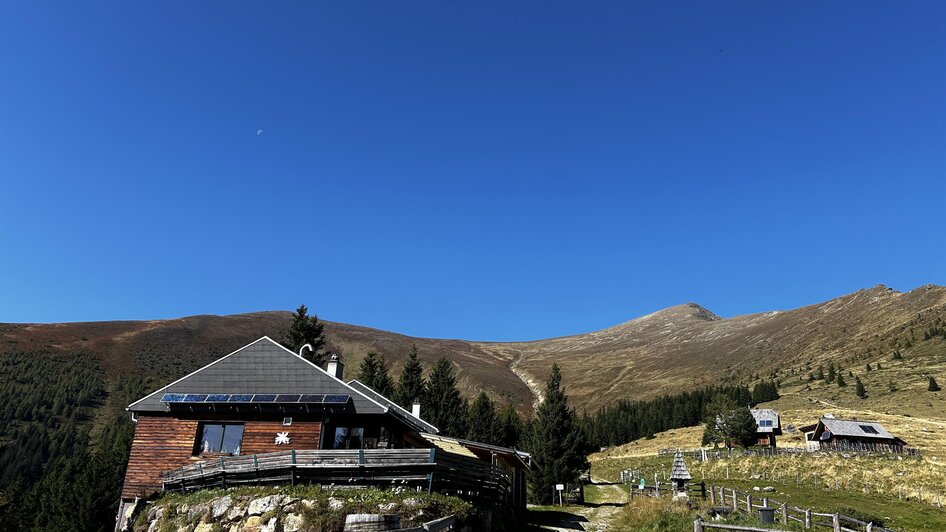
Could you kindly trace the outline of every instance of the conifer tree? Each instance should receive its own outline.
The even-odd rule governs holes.
[[[855,378],[856,389],[855,387],[856,394],[859,398],[863,399],[867,397],[867,392],[861,380],[857,376]]]
[[[754,386],[752,394],[752,403],[756,404],[764,402],[773,401],[779,399],[779,396],[775,382],[769,381],[765,381],[757,384]]]
[[[367,353],[366,357],[361,362],[358,380],[370,387],[385,397],[392,397],[394,385],[389,373],[384,356],[372,351]]]
[[[894,360],[900,360],[903,358],[901,353],[899,349],[898,349],[894,351],[892,358]]]
[[[870,363],[869,362],[866,366],[866,371],[869,372],[873,369]]]
[[[538,470],[529,475],[530,495],[535,503],[546,504],[551,503],[554,486],[559,483],[575,483],[581,472],[588,468],[587,449],[574,410],[568,406],[567,397],[561,383],[561,373],[557,364],[553,364],[546,386],[544,400],[539,406],[530,428],[529,441],[529,448],[535,461],[542,466]]]
[[[509,448],[517,447],[520,443],[520,438],[524,428],[522,420],[518,413],[511,403],[507,403],[501,410],[499,414],[499,419],[501,435],[501,445]]]
[[[831,363],[830,361],[828,368],[828,372],[826,382],[830,383],[835,381],[836,374],[836,370],[833,361]]]
[[[933,392],[940,391],[941,389],[934,377],[931,375],[929,376],[928,377],[928,391]]]
[[[837,383],[838,387],[845,387],[846,383],[844,379],[842,374],[838,374],[837,377]]]
[[[815,377],[819,380],[824,380],[825,376],[822,365],[818,364],[817,371]]]
[[[462,437],[466,436],[467,405],[460,395],[457,385],[452,363],[446,358],[442,357],[436,363],[429,377],[424,409],[426,413],[422,418],[440,429],[441,433],[447,436]]]
[[[303,357],[319,367],[325,362],[325,356],[323,350],[325,343],[323,331],[324,325],[316,315],[308,315],[308,310],[305,305],[301,305],[292,316],[292,320],[287,330],[285,337],[281,344],[296,354],[305,343],[311,345],[312,349],[303,351]]]
[[[756,442],[755,437],[757,429],[757,425],[748,407],[739,406],[730,398],[722,394],[717,394],[708,404],[706,408],[705,428],[703,438],[703,444],[713,443],[715,444],[722,443],[729,447],[735,442],[747,448]]]
[[[492,445],[503,445],[503,433],[501,424],[492,401],[485,392],[481,392],[470,406],[469,415],[467,438],[471,440]]]
[[[420,400],[424,398],[426,389],[426,385],[423,375],[423,369],[419,360],[416,344],[411,346],[407,359],[403,368],[402,368],[395,396],[395,401],[401,406],[408,410],[412,408],[414,400]]]

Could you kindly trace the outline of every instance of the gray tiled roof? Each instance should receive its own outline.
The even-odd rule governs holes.
[[[385,413],[388,409],[272,340],[266,336],[233,352],[129,405],[127,409],[132,412],[169,412],[168,406],[160,401],[164,393],[237,394],[272,393],[323,394],[347,394],[351,396],[352,405],[357,413],[376,414]]]
[[[411,425],[420,432],[439,433],[438,428],[414,416],[399,405],[374,390],[356,379],[348,381],[348,385],[385,406],[389,409],[390,412],[403,421]]]
[[[895,437],[885,430],[879,423],[873,422],[854,420],[847,420],[827,418],[823,418],[819,421],[824,424],[826,430],[837,436],[850,436],[862,438],[887,439],[895,439]],[[866,432],[860,427],[868,426],[877,431],[877,434]]]

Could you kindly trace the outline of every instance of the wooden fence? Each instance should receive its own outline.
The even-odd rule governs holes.
[[[892,530],[837,513],[827,513],[815,512],[809,508],[805,509],[779,502],[766,496],[760,497],[734,489],[713,486],[709,486],[710,499],[713,506],[731,508],[736,511],[743,510],[750,513],[761,508],[773,508],[777,517],[782,524],[787,524],[791,521],[802,524],[806,530],[816,527],[823,527],[830,528],[836,532],[893,532]],[[753,530],[745,528],[739,529],[734,530]]]
[[[897,454],[913,457],[921,457],[921,452],[917,448],[883,444],[838,442],[834,443],[821,443],[819,450],[793,447],[775,448],[765,447],[745,449],[689,449],[680,451],[684,457],[702,461],[744,456],[796,456],[819,452],[843,452],[861,454]],[[672,456],[678,451],[674,449],[660,449],[656,455],[661,456]]]
[[[642,496],[651,496],[658,497],[664,494],[672,494],[674,483],[670,481],[663,482],[657,481],[652,485],[646,485],[641,489],[639,483],[629,483],[629,499]],[[707,487],[704,481],[698,484],[693,483],[687,484],[687,492],[696,495],[705,500],[707,497]]]
[[[313,483],[357,486],[408,487],[458,495],[465,498],[480,499],[509,503],[512,495],[509,474],[501,468],[477,459],[453,454],[437,449],[360,449],[356,450],[296,450],[241,456],[228,456],[194,462],[162,474],[164,491],[185,491],[202,488],[252,484],[309,482]]]

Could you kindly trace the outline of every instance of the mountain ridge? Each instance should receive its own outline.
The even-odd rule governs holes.
[[[342,351],[351,376],[366,352],[374,350],[386,356],[396,375],[410,347],[416,343],[423,363],[429,366],[442,355],[456,363],[460,387],[468,398],[484,390],[502,402],[512,402],[522,411],[529,411],[553,362],[560,366],[575,406],[592,408],[621,399],[644,399],[718,383],[750,382],[763,375],[819,360],[866,355],[892,349],[894,340],[902,345],[920,327],[946,317],[946,288],[927,284],[904,293],[880,285],[795,309],[763,312],[723,318],[695,302],[676,305],[599,330],[581,334],[518,342],[497,342],[413,337],[370,327],[325,321],[329,348]],[[157,380],[179,377],[263,335],[280,339],[292,315],[283,311],[263,311],[221,316],[204,314],[164,320],[129,320],[94,322],[0,324],[0,344],[6,349],[95,353],[106,373],[113,377],[133,373],[151,375]]]

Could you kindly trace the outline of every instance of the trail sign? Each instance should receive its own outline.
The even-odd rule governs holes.
[[[561,491],[562,491],[566,488],[564,488],[564,484],[556,484],[556,490]]]
[[[644,490],[645,486],[645,482],[643,478],[642,477],[639,481],[639,488],[642,492]]]

